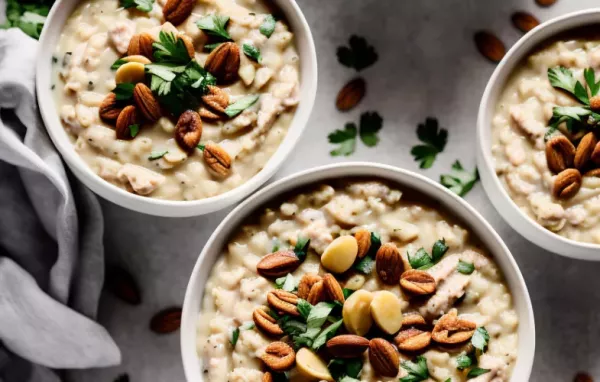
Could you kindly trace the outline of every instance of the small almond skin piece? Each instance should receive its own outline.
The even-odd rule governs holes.
[[[381,338],[375,338],[370,340],[369,347],[369,360],[373,368],[378,375],[388,377],[394,377],[398,374],[400,362],[399,356],[393,345],[387,341]]]
[[[116,122],[116,135],[118,139],[126,140],[130,140],[134,138],[131,134],[129,126],[134,125],[139,123],[139,118],[137,110],[135,106],[129,105],[124,108],[119,115]]]
[[[163,310],[154,315],[151,320],[150,325],[150,329],[154,332],[158,334],[166,334],[171,333],[179,329],[180,326],[182,309],[178,307],[174,307]]]
[[[163,9],[163,15],[166,21],[171,23],[176,26],[182,23],[191,15],[193,8],[195,4],[195,0],[168,0]]]
[[[422,315],[421,315],[417,312],[410,312],[408,313],[404,313],[403,316],[402,327],[419,326],[425,326],[428,324],[425,320]]]
[[[582,170],[587,164],[590,160],[597,144],[598,144],[598,140],[593,132],[589,132],[581,139],[577,147],[574,160],[574,165],[576,169]]]
[[[348,111],[354,108],[362,99],[365,95],[366,89],[366,85],[365,81],[361,78],[355,78],[346,84],[339,92],[337,96],[336,103],[336,107],[341,111]]]
[[[301,262],[292,250],[282,250],[264,256],[257,264],[257,272],[262,276],[266,278],[271,278],[271,279],[285,276],[285,275],[294,271],[300,266]]]
[[[576,195],[581,187],[582,183],[582,177],[580,172],[576,169],[569,168],[563,171],[556,176],[553,187],[552,192],[554,197],[558,199],[569,199]]]
[[[588,171],[582,176],[586,177],[595,177],[600,178],[600,168],[596,168]]]
[[[371,244],[371,235],[370,231],[363,229],[359,229],[354,235],[358,245],[358,249],[357,258],[363,258],[367,254],[370,248]]]
[[[228,153],[224,151],[221,147],[215,144],[210,143],[205,146],[203,157],[205,162],[213,174],[222,177],[228,176],[231,168],[231,159]]]
[[[301,279],[298,286],[298,296],[299,298],[307,300],[311,289],[313,285],[317,282],[322,280],[322,277],[316,274],[310,273],[305,273]]]
[[[220,45],[211,52],[207,58],[204,66],[206,70],[216,77],[220,83],[230,83],[237,79],[240,65],[240,50],[237,44],[231,42],[227,42]]]
[[[514,26],[519,30],[524,33],[526,33],[538,26],[540,23],[538,19],[534,16],[526,12],[520,11],[515,13],[511,16],[511,20]]]
[[[267,301],[271,307],[273,307],[276,311],[280,311],[295,316],[300,316],[296,305],[298,301],[298,297],[292,293],[282,290],[273,290],[267,294]]]
[[[139,83],[135,85],[133,94],[134,100],[138,109],[141,113],[144,118],[150,122],[156,122],[161,116],[161,111],[160,106],[158,102],[154,96],[150,88],[143,83]]]
[[[270,316],[264,307],[260,307],[255,309],[252,316],[255,324],[258,329],[265,334],[269,336],[280,336],[284,334],[283,330],[279,326],[274,318]]]
[[[265,348],[265,352],[261,358],[268,368],[274,371],[279,372],[285,371],[291,368],[295,362],[295,353],[292,347],[284,342],[278,341],[270,344]]]
[[[270,372],[266,372],[263,374],[262,381],[263,382],[273,382],[273,378],[271,373]]]
[[[99,115],[102,120],[112,122],[116,121],[119,115],[123,109],[119,104],[116,99],[116,95],[111,92],[105,98],[101,104],[99,108]]]
[[[434,293],[436,290],[436,282],[434,277],[427,272],[420,270],[411,269],[403,273],[401,277],[400,284],[402,288],[411,293],[417,295],[426,295]]]
[[[545,152],[547,164],[550,171],[556,174],[564,170],[573,166],[576,151],[575,147],[568,138],[562,135],[551,138],[546,144]]]
[[[506,48],[502,41],[492,33],[485,31],[478,31],[474,36],[474,40],[477,48],[482,55],[489,60],[495,63],[500,62],[506,53]]]
[[[202,134],[202,130],[203,130],[201,118],[197,112],[190,110],[188,110],[181,114],[175,128],[175,139],[180,148],[190,154],[195,151],[200,141]]]
[[[413,328],[408,328],[400,331],[394,340],[399,350],[404,351],[411,352],[415,352],[420,351],[426,348],[430,344],[431,340],[431,333],[419,329]]]
[[[398,284],[404,267],[401,256],[396,246],[390,243],[386,243],[379,248],[376,255],[376,269],[379,277],[385,284],[392,285]]]
[[[132,37],[129,44],[127,54],[129,56],[141,55],[151,60],[153,59],[153,47],[154,39],[150,34],[146,33],[140,33],[142,34],[137,34]]]
[[[332,356],[336,358],[353,358],[360,357],[369,346],[369,340],[363,337],[350,334],[345,335],[339,335],[329,340],[326,345],[327,349]]]
[[[432,339],[439,343],[452,345],[465,342],[471,338],[477,328],[476,324],[470,321],[458,318],[456,309],[451,309],[448,313],[441,317],[437,322],[432,332]]]
[[[345,300],[343,293],[343,289],[341,287],[339,283],[332,274],[328,273],[324,275],[323,280],[324,284],[324,288],[327,294],[332,301],[338,301],[343,304]]]

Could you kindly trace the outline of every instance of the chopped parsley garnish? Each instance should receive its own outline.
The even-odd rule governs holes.
[[[465,171],[461,164],[457,159],[452,166],[452,170],[450,174],[441,175],[440,179],[440,183],[456,194],[462,197],[466,195],[473,187],[479,179],[479,175],[477,169],[472,173]]]
[[[340,46],[337,50],[337,57],[340,64],[360,71],[374,64],[377,60],[378,56],[374,48],[368,44],[365,38],[354,35],[352,35],[349,40],[349,46]]]
[[[356,291],[348,288],[343,288],[342,290],[344,298],[346,299],[350,296]]]
[[[132,138],[135,138],[139,132],[139,130],[140,128],[138,124],[134,124],[129,126],[128,127],[129,131]]]
[[[489,338],[490,338],[488,333],[485,327],[481,327],[477,328],[471,339],[471,342],[474,347],[482,352],[485,352],[488,344]]]
[[[254,328],[255,326],[254,322],[250,321],[249,321],[238,327],[234,328],[231,334],[230,343],[231,343],[234,348],[239,338],[240,332],[242,330],[250,330]]]
[[[302,317],[306,320],[309,316],[312,309],[312,305],[305,300],[303,299],[299,299],[297,304],[297,308]]]
[[[417,135],[419,139],[423,144],[415,146],[411,149],[411,155],[413,156],[415,161],[420,162],[420,168],[426,169],[432,167],[437,155],[443,151],[446,145],[448,135],[447,130],[439,127],[437,119],[433,118],[427,118],[424,124],[419,124],[417,128]]]
[[[345,381],[356,381],[362,369],[363,363],[361,358],[348,358],[342,359],[338,358],[334,358],[329,362],[327,366],[333,379],[340,382]]]
[[[469,370],[469,371],[467,374],[467,379],[471,379],[487,373],[491,370],[489,369],[484,369],[476,366]]]
[[[227,31],[226,28],[230,18],[224,15],[211,14],[203,17],[196,22],[197,27],[210,35],[221,38],[225,40],[231,40],[231,37]]]
[[[464,355],[460,355],[456,358],[457,368],[457,369],[462,371],[463,370],[469,367],[474,363],[470,355],[466,354],[462,354]]]
[[[205,44],[203,48],[206,52],[211,52],[220,45],[223,43],[221,42],[217,42],[219,43]]]
[[[247,95],[242,97],[233,103],[228,106],[225,110],[225,114],[230,117],[234,117],[257,102],[259,98],[259,95]]]
[[[135,7],[137,9],[144,12],[148,12],[152,11],[154,0],[120,0],[120,5],[124,8],[126,9]]]
[[[313,350],[317,350],[336,334],[337,331],[343,323],[343,318],[330,325],[326,328],[322,330],[314,340],[311,346]]]
[[[445,243],[445,239],[442,239],[435,242],[432,248],[432,255],[430,256],[428,252],[423,248],[418,249],[414,255],[408,254],[408,259],[410,264],[413,269],[424,270],[428,269],[440,261],[449,248]]]
[[[379,141],[377,134],[382,127],[383,121],[380,115],[376,112],[366,112],[361,114],[359,127],[358,129],[355,123],[347,123],[343,130],[336,130],[328,135],[329,142],[333,144],[339,144],[338,148],[330,152],[330,155],[335,156],[347,156],[353,153],[356,147],[356,138],[358,134],[362,141],[366,146],[371,147],[375,146]]]
[[[169,63],[183,65],[187,64],[191,60],[184,42],[173,33],[161,31],[159,34],[159,41],[153,43],[153,55],[156,61],[162,63]]]
[[[296,244],[294,248],[294,252],[298,258],[302,261],[305,259],[308,253],[309,248],[310,244],[310,239],[301,237],[298,237]]]
[[[457,271],[463,274],[469,275],[473,273],[475,269],[474,264],[460,260],[457,266]]]
[[[371,147],[376,146],[379,141],[377,134],[382,127],[383,123],[382,117],[376,112],[366,112],[361,115],[360,120],[360,124],[359,135],[362,141],[366,146]]]
[[[150,161],[156,160],[161,158],[168,153],[168,150],[163,150],[165,151],[155,151],[150,154],[148,158]]]
[[[112,70],[116,70],[120,67],[126,63],[127,63],[127,61],[120,58],[119,58],[111,65],[110,69]]]
[[[259,28],[260,33],[267,37],[268,39],[273,34],[276,24],[276,20],[274,16],[270,14],[264,18],[264,19],[262,23]]]
[[[261,62],[261,54],[259,49],[253,45],[245,43],[243,45],[243,51],[246,56],[253,60],[257,62]]]
[[[6,3],[6,21],[2,24],[0,24],[0,29],[7,29],[13,27],[19,28],[26,34],[35,39],[39,39],[45,21],[50,9],[54,2],[54,0],[40,0],[27,2],[15,0],[8,0]]]
[[[370,275],[376,264],[375,260],[375,256],[381,245],[381,240],[379,235],[375,232],[371,232],[371,245],[368,252],[364,257],[354,264],[353,269],[354,269],[366,275]]]
[[[204,151],[205,147],[206,146],[202,144],[198,144],[197,147],[199,150]]]
[[[408,371],[408,375],[404,377],[400,378],[400,382],[420,382],[425,380],[430,377],[426,359],[422,356],[417,356],[415,361],[406,361],[402,362],[401,367],[407,371]]]
[[[299,281],[296,280],[292,274],[288,273],[286,276],[279,278],[278,277],[275,281],[276,287],[278,289],[282,289],[289,292],[293,292],[297,290]]]

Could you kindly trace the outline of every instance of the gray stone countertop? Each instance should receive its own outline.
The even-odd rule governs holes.
[[[319,90],[311,119],[299,144],[275,178],[279,178],[315,166],[347,160],[364,160],[384,163],[419,172],[435,180],[458,158],[468,168],[474,167],[476,114],[484,87],[495,66],[480,56],[473,44],[473,32],[482,29],[493,31],[510,47],[522,35],[511,25],[510,16],[516,9],[529,11],[543,21],[568,12],[599,5],[595,0],[560,0],[550,8],[541,8],[531,0],[351,0],[298,0],[313,32],[318,54]],[[138,214],[103,201],[106,223],[105,243],[108,261],[122,265],[132,271],[143,289],[143,303],[134,308],[104,293],[100,308],[100,322],[107,327],[122,351],[123,363],[118,367],[77,372],[68,379],[77,382],[110,382],[120,373],[128,373],[132,382],[169,382],[184,381],[179,348],[179,333],[159,337],[148,330],[148,322],[153,314],[164,307],[181,305],[191,270],[205,242],[227,211],[194,218],[177,219],[159,218]],[[600,379],[600,279],[600,264],[567,259],[547,252],[528,242],[504,222],[491,205],[481,186],[477,185],[465,199],[478,209],[500,234],[516,258],[529,288],[536,318],[537,346],[532,381],[571,381],[577,371],[584,371]],[[357,73],[338,64],[335,54],[336,47],[346,43],[351,34],[363,35],[379,52],[379,62],[360,73],[368,83],[368,94],[357,109],[343,114],[335,110],[334,101],[338,90]],[[326,135],[348,122],[357,121],[362,111],[377,110],[384,118],[381,143],[373,149],[359,145],[355,154],[344,159],[331,157]],[[411,147],[418,142],[414,129],[428,116],[438,117],[441,125],[449,131],[448,146],[430,170],[420,170],[409,153]]]

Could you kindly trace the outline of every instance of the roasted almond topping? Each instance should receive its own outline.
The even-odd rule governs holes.
[[[584,168],[591,158],[597,144],[598,144],[598,140],[593,132],[589,132],[581,139],[577,147],[574,160],[574,166],[580,170]]]
[[[590,98],[589,97],[590,104],[590,108],[594,111],[600,111],[600,95],[597,95]]]
[[[136,105],[138,109],[141,113],[145,119],[151,122],[156,122],[161,116],[161,111],[160,106],[158,102],[154,96],[150,88],[143,83],[139,83],[135,85],[133,94]]]
[[[538,19],[534,16],[529,13],[525,12],[515,12],[511,18],[513,25],[518,29],[524,33],[526,33],[538,26],[540,23]]]
[[[386,243],[379,248],[376,255],[376,269],[380,279],[386,284],[391,285],[398,284],[401,275],[404,267],[400,254],[396,246],[390,243]]]
[[[167,334],[176,331],[180,326],[182,309],[177,307],[178,308],[169,308],[161,311],[154,315],[150,323],[150,329],[154,332],[160,334]]]
[[[591,155],[591,159],[596,165],[600,166],[600,142],[598,143],[597,143]]]
[[[228,153],[224,151],[221,147],[215,144],[210,143],[205,146],[204,153],[203,157],[205,162],[210,170],[215,174],[219,176],[224,177],[228,175],[230,171],[231,165],[231,159]]]
[[[439,319],[434,327],[432,334],[432,339],[438,343],[447,344],[456,344],[464,342],[470,339],[474,333],[478,325],[470,321],[458,318],[456,309],[451,309],[450,311]]]
[[[283,335],[283,330],[279,326],[274,318],[269,315],[265,307],[260,307],[255,309],[253,313],[253,320],[257,328],[267,335],[272,336],[276,336]]]
[[[225,110],[229,104],[229,96],[225,91],[218,87],[208,85],[208,93],[202,97],[202,101],[208,106],[212,114],[216,115],[218,119],[219,117],[218,113],[224,114]]]
[[[214,112],[204,107],[200,107],[199,114],[203,120],[215,121],[220,119],[222,115],[217,114]]]
[[[403,273],[401,277],[400,284],[407,291],[417,295],[425,295],[434,293],[436,289],[436,282],[434,277],[427,272],[420,270],[411,269]]]
[[[106,121],[116,121],[123,108],[118,103],[116,99],[116,95],[111,92],[105,98],[101,104],[99,108],[99,114],[101,118]]]
[[[154,39],[150,34],[146,33],[141,33],[133,36],[130,41],[127,52],[127,56],[133,56],[140,55],[145,57],[151,60],[153,59],[153,47]]]
[[[430,344],[431,340],[431,333],[419,329],[413,328],[408,328],[400,331],[394,340],[399,350],[404,351],[413,352],[420,351],[424,349]]]
[[[201,119],[197,112],[191,110],[187,110],[181,114],[175,128],[175,139],[181,149],[185,151],[189,154],[193,153],[200,141],[203,128]]]
[[[506,52],[506,48],[500,39],[494,35],[486,31],[480,31],[475,34],[474,39],[477,48],[482,55],[491,61],[496,63],[502,60]]]
[[[369,340],[360,336],[348,334],[349,335],[339,335],[329,340],[326,345],[327,349],[332,356],[336,358],[353,358],[360,357],[369,346]]]
[[[427,323],[423,317],[417,312],[410,312],[403,314],[403,315],[402,327],[419,326],[423,326],[427,325]]]
[[[381,376],[394,377],[398,375],[400,361],[399,356],[393,345],[387,341],[381,338],[375,338],[370,340],[369,347],[369,360],[376,373]]]
[[[575,147],[568,138],[562,135],[559,135],[548,140],[545,151],[547,163],[550,170],[554,173],[558,173],[573,166],[576,151]]]
[[[302,299],[308,299],[312,286],[317,282],[322,280],[322,277],[316,274],[306,273],[301,279],[298,286],[298,297]]]
[[[292,273],[302,263],[293,251],[289,250],[284,250],[272,253],[265,256],[257,263],[257,272],[262,276],[268,278],[275,278],[284,276],[289,273]]]
[[[339,283],[332,274],[328,273],[323,276],[324,288],[330,299],[334,301],[338,301],[343,304],[345,300],[342,289]]]
[[[119,115],[116,122],[116,135],[118,139],[126,140],[130,140],[134,137],[130,130],[130,126],[139,124],[139,119],[137,110],[135,106],[129,105],[124,108]]]
[[[294,294],[283,290],[273,290],[267,294],[267,301],[275,310],[279,312],[283,312],[295,316],[300,316],[296,305],[298,301],[298,297]]]
[[[262,381],[263,382],[273,382],[273,378],[271,373],[270,372],[266,372],[263,374]]]
[[[582,177],[580,173],[577,169],[566,169],[557,175],[555,179],[552,191],[554,197],[561,199],[569,199],[576,195],[580,188],[582,183]]]
[[[326,292],[324,286],[324,280],[323,282],[322,280],[317,282],[311,287],[307,300],[310,304],[315,305],[320,302],[325,300],[326,298]]]
[[[182,34],[181,34],[177,37],[183,41],[186,48],[188,54],[191,59],[195,59],[195,49],[193,41],[189,36]]]
[[[555,0],[535,0],[538,5],[543,7],[547,7],[552,5],[557,1]]]
[[[163,15],[166,21],[171,23],[176,26],[182,23],[190,16],[194,6],[196,0],[168,0],[163,9]]]
[[[269,344],[265,349],[265,352],[261,358],[268,368],[274,371],[284,371],[290,369],[294,365],[295,361],[295,353],[292,347],[285,343],[280,341]]]
[[[585,177],[595,177],[600,178],[600,168],[596,168],[598,169],[593,169],[589,171],[584,174]]]
[[[359,229],[354,235],[358,245],[358,249],[357,258],[363,258],[367,254],[370,248],[371,244],[371,235],[370,231],[363,229]]]
[[[361,101],[365,94],[366,90],[366,85],[365,81],[361,78],[355,78],[346,84],[339,92],[337,96],[336,103],[336,107],[341,111],[347,111],[353,108]]]
[[[234,81],[237,77],[240,64],[240,50],[237,44],[232,42],[228,42],[220,45],[211,52],[207,58],[205,64],[205,69],[215,76],[221,83],[228,83]]]

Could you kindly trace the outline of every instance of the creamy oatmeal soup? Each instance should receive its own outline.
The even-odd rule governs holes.
[[[218,195],[239,186],[260,171],[278,147],[285,136],[299,101],[299,58],[294,43],[294,35],[267,0],[160,0],[155,1],[107,0],[86,0],[81,3],[65,25],[53,61],[56,68],[54,91],[62,122],[72,138],[75,149],[92,170],[108,182],[137,194],[168,200],[194,200]]]
[[[207,283],[198,324],[197,348],[207,381],[398,381],[509,381],[517,356],[518,320],[508,288],[498,267],[468,230],[431,204],[424,203],[408,190],[400,190],[379,181],[358,179],[339,183],[323,184],[290,196],[284,202],[270,205],[240,228],[232,238],[215,266]]]
[[[529,216],[547,229],[573,240],[600,244],[600,143],[598,143],[600,115],[600,78],[596,78],[600,68],[600,36],[596,37],[588,31],[579,31],[574,34],[562,36],[531,54],[518,68],[508,82],[497,105],[492,128],[492,152],[495,159],[496,172],[514,202]]]

